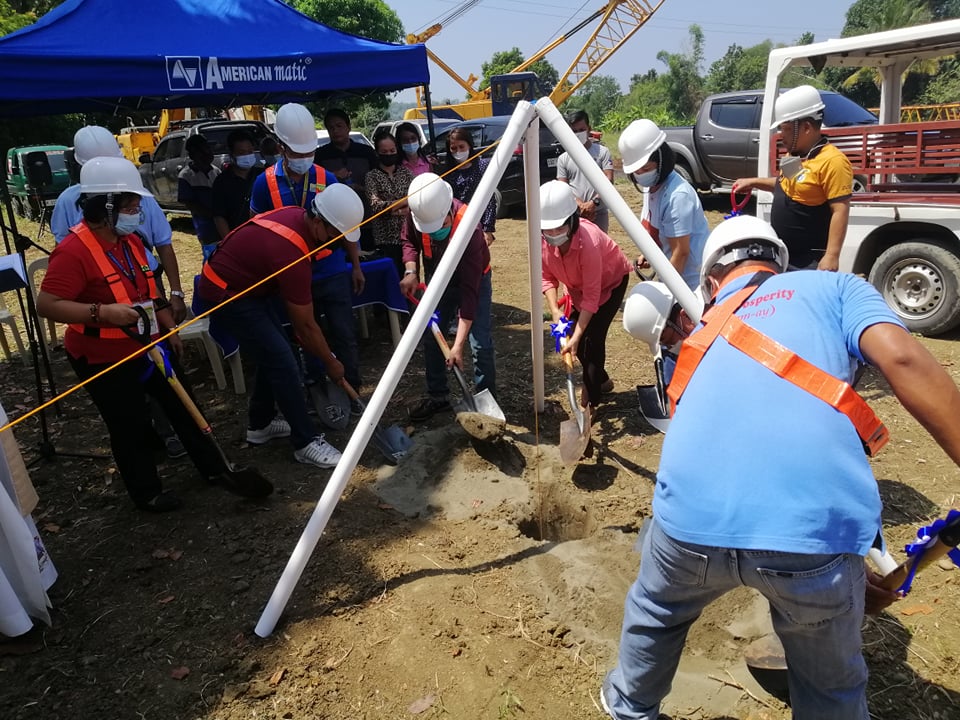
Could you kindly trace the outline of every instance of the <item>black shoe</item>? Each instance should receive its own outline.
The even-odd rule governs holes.
[[[147,512],[158,513],[168,512],[179,509],[182,505],[182,501],[172,493],[165,491],[157,495],[148,501],[135,502],[138,508]]]
[[[444,398],[442,399],[427,397],[421,401],[418,405],[408,411],[410,419],[415,422],[423,422],[439,412],[449,411],[451,407],[448,399]]]

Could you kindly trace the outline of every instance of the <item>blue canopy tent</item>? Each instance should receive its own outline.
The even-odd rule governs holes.
[[[231,106],[313,100],[333,94],[396,90],[430,82],[424,45],[399,45],[371,40],[335,30],[305,16],[279,0],[162,0],[148,3],[141,0],[67,0],[31,25],[0,39],[0,117],[47,115],[90,111],[114,113],[122,108],[140,110],[197,106]]]

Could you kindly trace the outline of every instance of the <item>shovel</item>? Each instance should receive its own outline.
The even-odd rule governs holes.
[[[336,431],[344,430],[349,424],[350,418],[350,399],[342,387],[325,379],[321,382],[317,382],[308,386],[309,393],[320,420],[329,428]]]
[[[577,400],[573,377],[573,361],[570,353],[561,353],[566,369],[567,394],[572,413],[574,418],[561,422],[560,428],[560,452],[561,460],[566,464],[576,463],[582,458],[590,439],[590,420],[589,413],[584,411]],[[561,343],[564,348],[567,342],[562,337]]]
[[[396,465],[408,452],[413,444],[411,440],[401,428],[394,424],[384,428],[381,424],[377,424],[373,431],[371,439],[377,448],[391,465]],[[342,388],[350,400],[356,401],[361,409],[361,414],[365,409],[365,405],[351,386],[343,379]]]
[[[263,498],[273,493],[273,485],[255,469],[234,466],[227,457],[212,432],[212,428],[176,376],[159,347],[153,345],[146,353],[160,373],[164,374],[175,393],[202,433],[217,451],[223,464],[223,470],[216,482],[232,493],[249,498]],[[150,341],[150,320],[143,308],[134,306],[141,317],[141,323],[122,328],[127,335],[145,344]],[[143,325],[143,331],[139,330],[139,325]]]
[[[654,366],[656,377],[656,385],[637,386],[637,396],[641,414],[650,425],[662,433],[666,432],[670,422],[666,392],[666,384],[664,380],[664,369],[663,358],[659,354],[654,360]]]

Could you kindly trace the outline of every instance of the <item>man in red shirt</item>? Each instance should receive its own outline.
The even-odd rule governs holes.
[[[242,351],[253,359],[257,368],[249,405],[247,442],[258,445],[277,437],[291,437],[296,461],[324,468],[335,467],[341,454],[326,442],[309,417],[305,398],[299,380],[299,367],[284,326],[288,321],[303,348],[321,359],[332,382],[340,383],[344,376],[343,364],[334,356],[315,318],[311,289],[312,279],[309,257],[329,255],[329,242],[343,235],[349,242],[357,242],[364,209],[358,195],[345,186],[333,185],[314,197],[308,208],[286,207],[261,214],[229,234],[204,266],[198,289],[201,299],[213,305],[234,298],[213,313],[219,323],[238,340]],[[237,298],[233,297],[256,284],[255,288]],[[283,418],[274,417],[278,407]]]

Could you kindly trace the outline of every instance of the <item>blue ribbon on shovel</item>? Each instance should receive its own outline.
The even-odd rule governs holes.
[[[921,527],[917,532],[917,541],[905,546],[905,551],[908,557],[913,559],[909,573],[906,579],[899,589],[904,595],[909,592],[920,560],[928,548],[932,546],[937,540],[941,530],[949,526],[955,527],[960,520],[960,511],[951,509],[945,519],[937,519],[932,525]],[[960,568],[960,548],[954,547],[946,554],[954,563]]]
[[[561,353],[561,339],[572,335],[573,323],[565,316],[561,315],[557,323],[551,323],[551,333],[555,339],[555,352]]]

